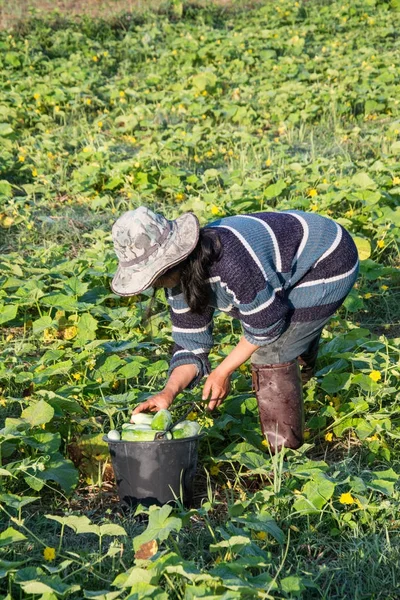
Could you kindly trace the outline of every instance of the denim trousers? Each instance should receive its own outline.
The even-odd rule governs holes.
[[[323,329],[326,324],[333,316],[330,316],[310,322],[290,322],[288,326],[281,336],[271,344],[261,347],[252,355],[251,362],[258,365],[269,364],[277,364],[289,362],[300,356],[308,353],[318,344]]]

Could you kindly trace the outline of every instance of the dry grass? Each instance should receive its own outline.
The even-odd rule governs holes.
[[[124,13],[142,13],[146,11],[158,9],[169,4],[168,0],[10,0],[0,0],[0,29],[8,29],[14,27],[31,16],[46,16],[50,13],[55,11],[67,16],[77,17],[81,15],[86,15],[91,17],[106,18],[116,17]],[[238,4],[237,0],[200,0],[195,4],[204,4],[209,3],[227,6],[234,4]]]

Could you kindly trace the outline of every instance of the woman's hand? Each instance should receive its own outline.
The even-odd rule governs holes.
[[[204,387],[202,396],[203,400],[210,398],[210,401],[207,409],[212,410],[221,405],[222,401],[226,398],[230,391],[230,375],[218,368],[217,368],[208,376]]]
[[[133,411],[132,415],[147,411],[156,412],[162,409],[168,409],[172,404],[175,396],[168,391],[164,390],[159,393],[151,397],[146,401],[137,406]]]

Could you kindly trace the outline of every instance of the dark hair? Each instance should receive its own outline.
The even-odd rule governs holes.
[[[222,249],[222,245],[217,232],[209,228],[200,228],[199,237],[197,244],[191,253],[180,266],[180,283],[185,300],[193,313],[199,314],[203,312],[209,304],[210,296],[210,286],[206,284],[206,280],[210,277],[210,269],[213,263],[217,261],[221,257]]]

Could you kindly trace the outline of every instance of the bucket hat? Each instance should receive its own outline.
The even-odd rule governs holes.
[[[151,287],[154,282],[160,275],[186,258],[196,246],[199,236],[199,221],[193,213],[185,213],[176,219],[170,221],[160,214],[155,213],[146,207],[142,206],[134,210],[126,212],[119,217],[112,227],[112,235],[115,251],[119,260],[118,268],[110,286],[113,292],[122,296],[131,296]]]

